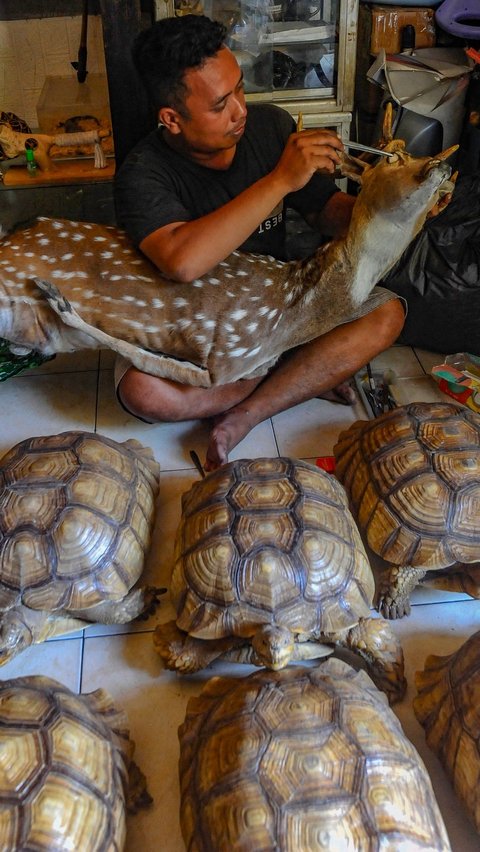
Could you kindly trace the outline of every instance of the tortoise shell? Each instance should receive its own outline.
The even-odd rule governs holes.
[[[468,409],[447,403],[413,403],[390,411],[371,421],[358,421],[340,435],[334,450],[336,461],[336,473],[349,495],[353,512],[372,550],[391,563],[423,567],[431,570],[445,568],[457,562],[472,563],[479,560],[480,530],[478,522],[480,511],[480,415]]]
[[[213,849],[292,851],[322,849],[335,850],[412,849],[450,850],[450,846],[427,771],[413,745],[406,739],[399,722],[365,672],[356,672],[344,662],[332,658],[316,668],[293,667],[274,673],[263,669],[244,679],[216,677],[209,681],[198,698],[189,700],[184,723],[179,730],[182,833],[188,852],[206,852]]]
[[[0,681],[0,847],[5,852],[23,849],[88,850],[92,852],[124,848],[126,825],[125,815],[129,770],[135,767],[140,790],[135,804],[148,804],[151,800],[146,792],[143,776],[131,761],[134,745],[129,738],[128,723],[125,713],[116,710],[109,695],[101,689],[89,694],[76,695],[56,681],[41,675]]]
[[[177,611],[177,626],[190,635],[204,639],[215,639],[228,636],[251,637],[260,624],[273,624],[287,628],[297,634],[334,631],[353,626],[361,616],[368,617],[374,593],[374,580],[359,534],[349,510],[345,491],[335,479],[307,462],[282,457],[238,460],[227,464],[194,485],[182,498],[182,515],[175,542],[175,562],[171,585],[171,595]]]
[[[425,729],[427,743],[437,755],[447,772],[457,795],[463,802],[476,829],[480,831],[480,631],[469,638],[455,653],[443,657],[431,655],[427,658],[422,672],[416,672],[415,679],[418,694],[414,701],[414,710],[418,720]]]
[[[100,602],[122,600],[141,575],[154,517],[154,503],[158,485],[159,468],[150,451],[134,439],[121,443],[94,433],[71,431],[57,435],[29,438],[16,445],[0,461],[0,611],[22,604],[33,610],[83,610]]]

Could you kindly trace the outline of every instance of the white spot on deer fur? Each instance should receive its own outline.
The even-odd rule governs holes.
[[[93,225],[88,223],[83,223],[83,227],[88,230],[91,230],[93,227]]]
[[[177,321],[177,326],[182,329],[186,329],[187,328],[191,325],[192,321],[186,318],[182,318]]]
[[[247,352],[245,356],[247,358],[253,357],[255,355],[261,350],[261,346],[260,345]]]
[[[52,227],[57,230],[62,229],[64,226],[65,225],[61,222],[56,221],[52,221],[51,224]]]
[[[203,335],[197,334],[199,335],[195,335],[194,338],[199,344],[202,344],[207,342],[207,338]]]
[[[252,322],[247,325],[246,328],[249,333],[253,333],[258,327],[258,323],[256,322]]]
[[[234,326],[233,326],[229,323],[225,323],[224,326],[223,325],[225,331],[229,332],[233,332],[234,330]]]
[[[233,334],[229,336],[229,340],[226,344],[230,347],[234,345],[240,341],[241,337],[237,334]]]
[[[234,278],[234,275],[230,273],[225,273],[225,278]]]
[[[265,287],[269,287],[269,286],[273,285],[273,280],[270,278],[268,278],[264,280],[264,285]]]
[[[157,298],[153,298],[151,303],[153,308],[163,308],[164,306],[164,302]]]
[[[74,233],[71,238],[72,240],[77,242],[82,240],[86,238],[85,237],[83,234],[76,232],[78,233]]]
[[[207,282],[213,285],[218,285],[221,283],[219,279],[214,277],[210,277]],[[231,277],[233,276],[229,276],[227,277]]]
[[[96,235],[98,236],[94,236],[94,241],[102,242],[100,241],[106,241],[106,237],[100,236]]]
[[[268,306],[262,306],[259,310],[258,312],[259,316],[263,316],[267,314],[268,314],[269,310]]]
[[[231,264],[226,261],[220,261],[218,265],[220,266],[229,268]]]
[[[205,314],[201,313],[196,313],[194,316],[195,319],[199,321],[200,321],[205,319]]]
[[[16,267],[14,266],[8,266],[5,271],[10,272],[16,272]]]
[[[240,347],[231,352],[229,357],[234,358],[242,356],[248,351],[246,347]]]
[[[38,240],[39,245],[46,245],[50,244],[50,239],[45,237]]]
[[[132,280],[138,280],[143,281],[149,283],[153,283],[153,279],[150,277],[138,275],[139,276],[132,277],[134,276],[126,276]]]
[[[247,311],[244,309],[237,309],[230,314],[231,319],[236,320],[240,320],[247,316]]]
[[[212,329],[216,326],[216,322],[213,320],[206,320],[204,324],[204,327],[207,329]]]
[[[231,298],[236,298],[236,294],[230,291],[226,291],[226,295]]]
[[[111,259],[113,256],[113,252],[109,251],[104,251],[100,253],[100,256],[104,259]]]
[[[67,253],[60,257],[60,260],[65,261],[72,259],[74,256],[75,255],[71,253]]]
[[[111,275],[110,277],[110,281],[117,281],[122,280],[122,277],[124,276],[118,275]]]
[[[94,253],[90,251],[85,251],[84,254],[84,256],[88,256],[93,257],[94,255]]]
[[[54,270],[51,274],[52,278],[67,280],[78,277],[78,272],[67,272],[63,270]]]
[[[246,276],[249,274],[244,270],[238,270],[237,272],[237,276]]]
[[[192,282],[194,287],[198,288],[202,288],[203,286],[203,281],[199,279],[197,279]]]
[[[285,295],[284,300],[285,304],[289,304],[294,298],[295,297],[295,293],[293,290],[291,291]]]
[[[273,319],[276,315],[278,313],[278,309],[274,309],[270,311],[268,315],[268,319]]]
[[[143,263],[142,259],[131,260],[132,265],[141,265]]]
[[[250,301],[256,301],[260,300],[260,296],[253,296],[248,298],[250,298]]]
[[[177,308],[181,308],[187,306],[188,303],[186,299],[181,297],[178,297],[173,300],[173,306]]]

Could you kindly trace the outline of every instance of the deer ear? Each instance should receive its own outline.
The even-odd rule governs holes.
[[[343,176],[349,178],[354,181],[361,184],[365,171],[369,170],[372,167],[364,161],[352,156],[345,151],[344,151],[339,154],[341,159],[340,170]]]

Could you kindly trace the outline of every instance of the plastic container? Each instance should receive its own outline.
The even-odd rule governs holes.
[[[79,83],[76,75],[66,76],[47,76],[37,104],[37,114],[39,130],[45,133],[63,133],[69,131],[69,126],[65,127],[65,123],[72,119],[90,117],[94,119],[99,128],[111,129],[111,121],[107,81],[106,75],[89,73],[84,83]]]

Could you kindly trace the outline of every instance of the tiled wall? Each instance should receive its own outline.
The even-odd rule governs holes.
[[[36,107],[46,75],[76,75],[70,63],[77,60],[81,29],[81,16],[9,21],[0,21],[0,110],[13,112],[25,120],[33,130],[38,128]],[[105,73],[105,64],[101,17],[90,15],[88,20],[87,67],[88,72]]]

